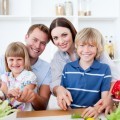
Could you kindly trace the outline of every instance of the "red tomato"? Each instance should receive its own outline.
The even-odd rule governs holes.
[[[120,80],[118,80],[114,85],[111,92],[115,98],[120,100]]]

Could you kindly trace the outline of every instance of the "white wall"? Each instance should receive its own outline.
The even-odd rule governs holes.
[[[9,43],[13,41],[20,41],[24,42],[24,37],[27,31],[31,24],[37,23],[41,23],[45,24],[49,27],[50,24],[53,19],[55,18],[55,6],[58,2],[65,2],[65,0],[53,1],[55,0],[20,0],[19,3],[15,0],[9,0],[9,16],[4,16],[0,15],[0,43],[1,41],[0,48],[0,55],[3,54],[4,54],[6,48]],[[112,20],[97,19],[91,20],[83,19],[83,20],[76,17],[77,13],[78,6],[77,5],[79,0],[70,0],[73,2],[73,6],[74,10],[73,9],[74,15],[74,17],[70,17],[70,19],[75,26],[78,31],[82,29],[84,27],[94,27],[100,30],[104,36],[110,36],[112,35],[115,41],[116,45],[116,58],[120,58],[120,49],[119,51],[120,37],[120,9],[118,4],[120,3],[119,0],[91,0],[92,2],[92,16],[97,18],[98,17],[102,16],[103,17],[111,16],[116,18]],[[40,56],[42,58],[49,62],[50,62],[53,56],[53,55],[57,49],[54,45],[50,42],[47,46],[44,53]],[[38,16],[44,16],[43,18]],[[3,0],[0,0],[0,4],[1,2]],[[54,16],[54,17],[50,17],[53,16]],[[1,10],[1,6],[0,8]],[[44,18],[45,16],[45,20]]]

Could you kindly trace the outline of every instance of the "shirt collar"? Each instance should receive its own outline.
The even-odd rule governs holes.
[[[11,79],[16,79],[17,81],[21,81],[21,77],[23,77],[24,71],[25,71],[27,70],[23,70],[16,78],[14,78],[12,73],[11,71],[9,75]]]
[[[60,55],[61,53],[64,59],[65,59],[66,63],[71,62],[72,62],[68,53],[66,52],[64,52],[60,51]],[[76,50],[72,51],[74,52],[75,59],[78,59],[79,57],[77,54]]]
[[[38,61],[41,59],[38,59],[35,63],[35,64],[31,66],[32,69],[36,69],[36,71],[41,62]]]
[[[101,65],[100,64],[97,60],[94,60],[93,64],[89,67],[91,68],[96,69],[99,69]],[[81,59],[77,59],[77,60],[71,63],[72,66],[78,68],[80,68],[79,61]]]

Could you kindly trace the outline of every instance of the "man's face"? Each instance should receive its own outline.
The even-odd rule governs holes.
[[[32,33],[28,36],[27,34],[26,37],[26,44],[28,51],[28,52],[30,56],[30,58],[35,59],[39,59],[37,58],[41,55],[45,48],[48,41],[48,35],[42,31],[40,30],[38,29],[40,28],[35,28]]]

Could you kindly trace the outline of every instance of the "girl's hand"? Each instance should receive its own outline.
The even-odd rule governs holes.
[[[70,105],[73,100],[72,99],[72,97],[69,91],[68,90],[61,86],[59,86],[56,91],[57,98],[58,104],[63,110],[65,110],[69,107],[67,106],[71,106]]]
[[[10,90],[9,90],[7,94],[8,97],[14,97],[16,99],[20,97],[21,93],[19,88],[15,88]]]
[[[86,108],[83,112],[81,116],[84,118],[89,117],[97,118],[99,114],[96,108],[94,107],[90,107]]]

